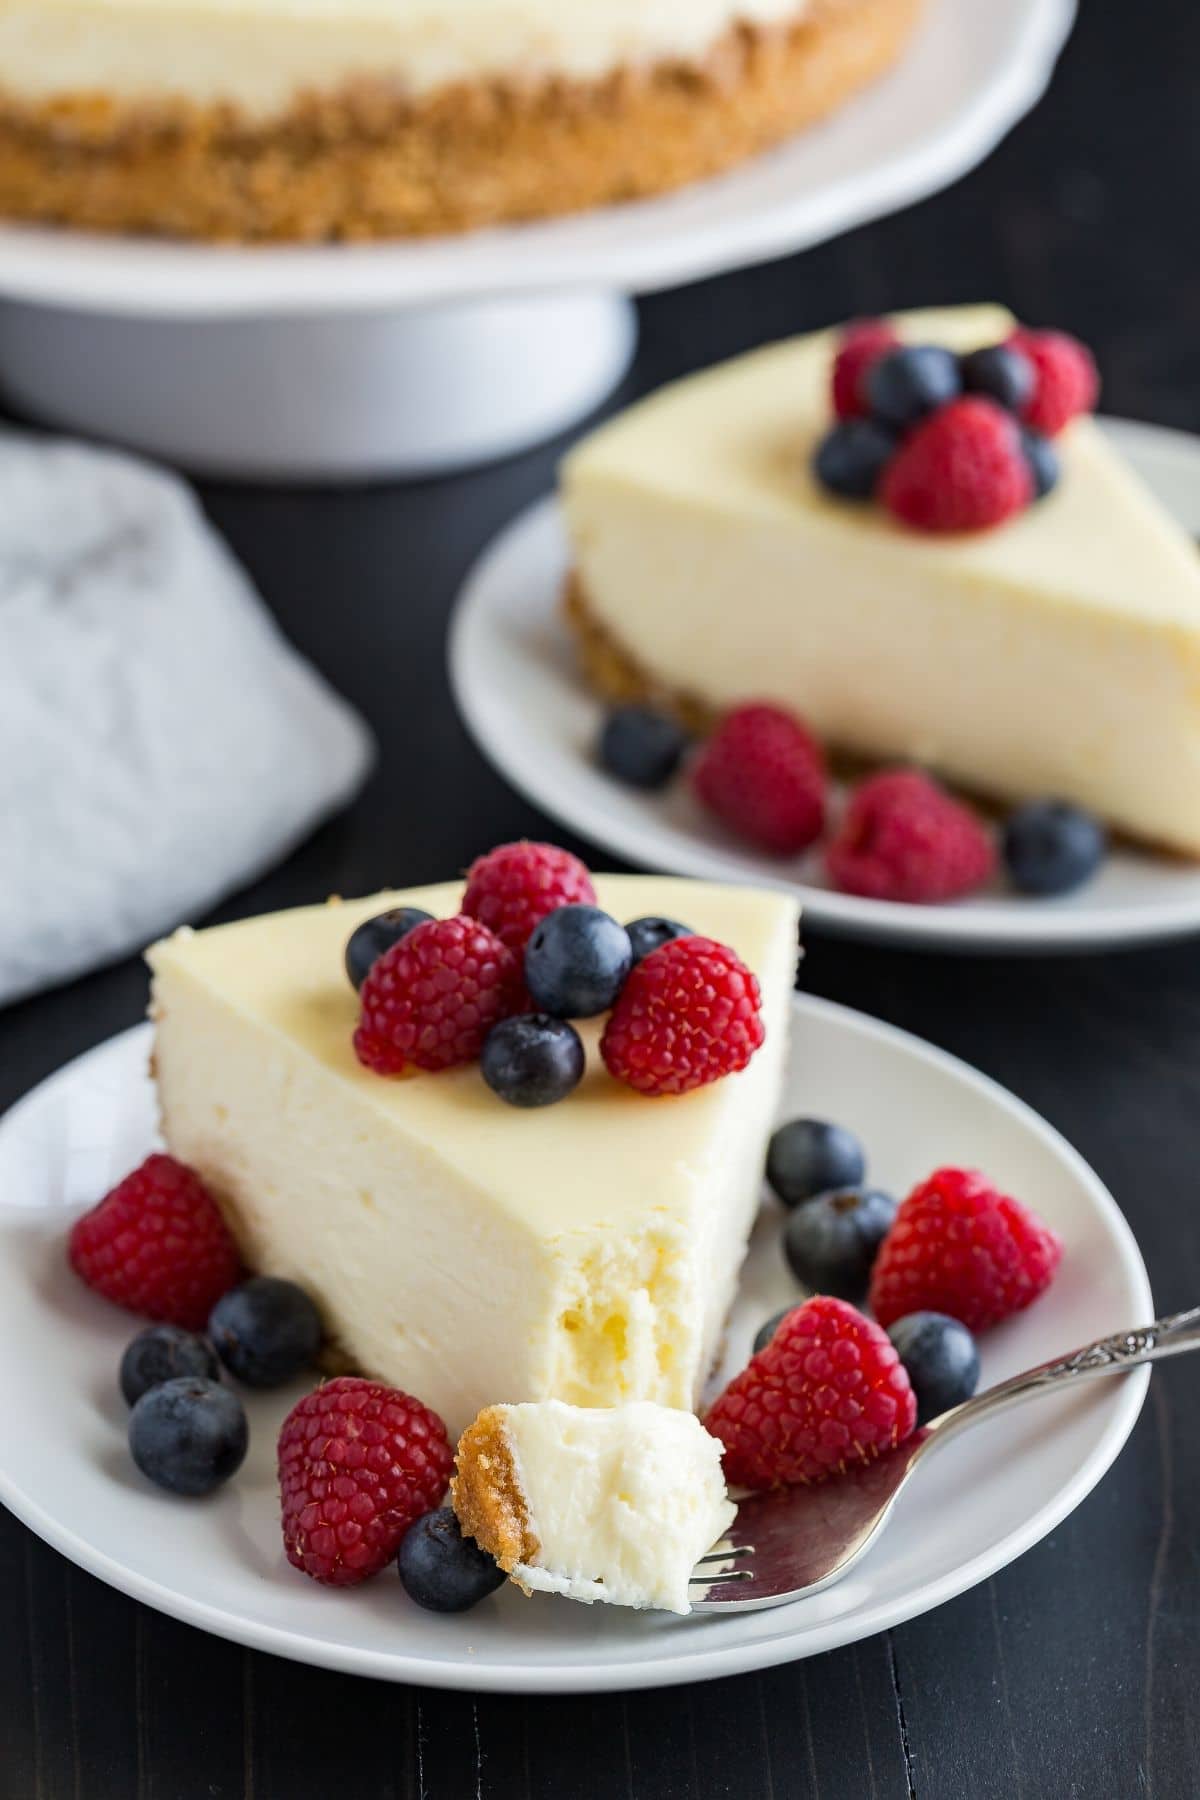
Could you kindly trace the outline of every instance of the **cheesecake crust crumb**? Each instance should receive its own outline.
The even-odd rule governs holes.
[[[685,690],[656,680],[593,613],[580,573],[574,569],[568,576],[563,591],[561,609],[587,681],[600,697],[615,705],[634,703],[649,705],[673,714],[689,732],[702,737],[717,725],[719,711]]]
[[[541,1547],[532,1526],[504,1423],[504,1408],[495,1406],[484,1409],[463,1435],[456,1452],[456,1472],[451,1482],[451,1502],[464,1534],[473,1538],[510,1575],[518,1565],[534,1563]]]
[[[725,170],[813,124],[881,74],[898,57],[919,18],[925,0],[814,0],[802,18],[788,27],[733,26],[701,62],[660,62],[645,70],[624,68],[599,81],[481,81],[449,85],[426,96],[405,96],[383,82],[359,81],[327,93],[300,95],[283,115],[260,122],[227,105],[128,103],[100,93],[78,92],[31,104],[0,88],[0,216],[101,230],[231,241],[355,240],[437,234],[557,215],[662,193]]]

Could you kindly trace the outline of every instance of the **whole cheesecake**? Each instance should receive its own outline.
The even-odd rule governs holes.
[[[920,0],[482,0],[0,0],[0,215],[114,229],[233,239],[357,238],[443,232],[564,212],[660,192],[726,168],[823,116],[883,70],[899,52],[918,18]]]
[[[641,1400],[690,1409],[712,1365],[762,1191],[763,1161],[782,1081],[797,955],[797,909],[785,895],[661,878],[607,876],[596,881],[599,904],[620,919],[664,914],[733,949],[759,978],[766,1040],[744,1070],[689,1093],[650,1099],[611,1078],[595,1051],[602,1020],[579,1022],[590,1065],[581,1085],[560,1104],[530,1111],[506,1105],[483,1083],[477,1063],[387,1080],[358,1062],[352,1042],[360,1004],[342,963],[347,939],[360,924],[395,906],[416,906],[440,918],[459,911],[462,882],[294,910],[170,938],[152,948],[155,1069],[166,1146],[199,1173],[225,1213],[251,1270],[297,1281],[315,1297],[337,1351],[358,1371],[418,1394],[458,1433],[489,1403],[551,1399],[592,1407]]]
[[[1053,441],[1061,473],[1053,492],[993,529],[936,535],[904,527],[879,504],[852,504],[829,493],[814,476],[814,453],[830,426],[830,375],[841,334],[823,331],[764,348],[670,386],[596,430],[568,455],[561,481],[575,567],[566,606],[594,685],[609,699],[650,699],[676,708],[700,728],[742,701],[770,700],[792,708],[835,750],[873,761],[909,759],[1002,802],[1050,795],[1091,809],[1130,837],[1200,857],[1200,562],[1194,546],[1090,417],[1078,416]],[[998,306],[912,312],[890,321],[902,342],[963,354],[1005,342],[1016,322]]]

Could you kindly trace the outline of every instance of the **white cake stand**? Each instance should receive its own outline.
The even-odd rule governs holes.
[[[326,480],[434,473],[514,452],[566,427],[599,403],[627,368],[636,340],[629,294],[671,286],[800,249],[932,193],[977,163],[1043,92],[1074,17],[1075,0],[931,0],[930,14],[910,52],[892,75],[824,126],[727,176],[669,197],[540,224],[417,243],[359,246],[219,248],[0,226],[0,390],[21,410],[59,426],[113,439],[203,472],[253,479]]]

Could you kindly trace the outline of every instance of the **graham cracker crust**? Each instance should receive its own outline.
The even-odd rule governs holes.
[[[456,1472],[451,1482],[451,1501],[462,1530],[495,1558],[499,1566],[509,1574],[520,1564],[532,1564],[541,1545],[533,1531],[503,1423],[504,1408],[495,1406],[484,1409],[460,1439],[456,1454]]]
[[[237,241],[360,239],[437,234],[561,214],[665,192],[729,168],[819,120],[883,72],[898,56],[918,20],[925,0],[814,0],[804,18],[788,28],[733,27],[702,63],[660,63],[645,71],[625,69],[600,82],[468,83],[407,99],[383,84],[359,83],[330,94],[301,96],[285,115],[261,124],[228,107],[169,102],[158,107],[120,103],[101,94],[78,93],[31,105],[0,90],[0,216],[101,230]]]

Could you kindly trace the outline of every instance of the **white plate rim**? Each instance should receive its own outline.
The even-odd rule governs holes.
[[[755,883],[797,894],[809,922],[833,933],[926,949],[964,953],[1050,954],[1136,946],[1200,931],[1200,893],[1189,898],[1078,909],[1068,902],[993,902],[983,896],[966,904],[922,906],[843,895],[775,872],[764,859],[750,868],[743,855],[661,825],[634,795],[612,810],[573,788],[568,797],[557,790],[553,759],[543,760],[544,743],[532,731],[513,732],[505,695],[484,677],[486,635],[500,623],[505,605],[495,597],[510,559],[522,557],[527,541],[545,532],[559,505],[552,494],[526,508],[494,537],[468,572],[457,597],[447,637],[449,682],[461,717],[481,752],[519,793],[579,834],[604,846],[634,864],[702,878]],[[1181,489],[1185,473],[1198,497],[1190,528],[1200,532],[1200,438],[1182,430],[1104,416],[1099,422],[1151,483],[1174,471]]]
[[[517,1662],[473,1668],[466,1656],[458,1665],[397,1652],[384,1654],[253,1621],[172,1590],[94,1547],[24,1492],[18,1480],[0,1462],[0,1502],[40,1538],[87,1572],[151,1608],[239,1645],[318,1667],[439,1689],[537,1694],[618,1692],[701,1681],[772,1667],[852,1643],[907,1622],[989,1578],[1053,1531],[1086,1497],[1116,1460],[1141,1412],[1151,1372],[1144,1368],[1113,1380],[1108,1422],[1089,1455],[1057,1493],[1016,1529],[922,1589],[862,1613],[841,1614],[808,1631],[800,1648],[785,1631],[769,1639],[687,1654],[633,1656],[619,1664],[569,1665],[557,1670]],[[1079,1152],[1035,1110],[982,1071],[909,1032],[832,1001],[799,992],[793,998],[795,1015],[836,1020],[867,1039],[877,1038],[916,1061],[952,1075],[972,1087],[1053,1152],[1080,1183],[1112,1234],[1126,1279],[1139,1296],[1137,1324],[1155,1317],[1149,1279],[1133,1232],[1114,1198]],[[7,1129],[25,1106],[55,1084],[69,1082],[90,1059],[111,1051],[118,1039],[149,1044],[152,1027],[144,1022],[118,1034],[72,1060],[25,1095],[0,1119],[0,1129]]]
[[[649,292],[795,251],[916,202],[966,173],[983,159],[1044,93],[1076,15],[1076,0],[1010,0],[1013,10],[993,28],[1006,33],[1001,51],[985,43],[949,116],[914,141],[814,186],[804,180],[803,135],[771,156],[795,156],[795,174],[777,195],[774,182],[757,180],[753,161],[719,179],[738,200],[714,210],[703,203],[708,182],[682,192],[700,197],[695,206],[672,195],[568,218],[410,244],[250,247],[167,244],[0,223],[0,294],[17,300],[131,316],[221,317],[332,314],[590,286]],[[992,24],[969,23],[974,0],[931,0],[930,30],[992,30]],[[883,101],[899,69],[850,105],[865,110]],[[962,59],[951,55],[941,60],[952,71]]]

